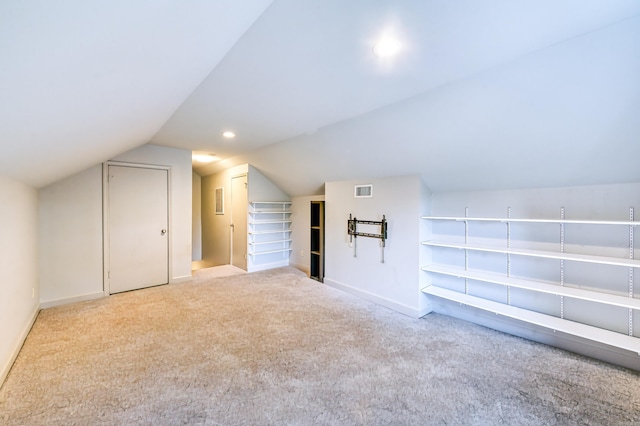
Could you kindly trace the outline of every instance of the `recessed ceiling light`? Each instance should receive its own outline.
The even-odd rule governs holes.
[[[230,131],[224,131],[222,134],[222,136],[228,139],[230,139],[235,138],[236,134],[234,132]]]
[[[387,35],[382,37],[374,46],[373,50],[376,55],[380,57],[386,57],[394,55],[399,52],[402,46],[400,42],[395,38]]]
[[[203,163],[207,163],[212,162],[216,159],[214,154],[197,154],[192,156],[193,160]]]

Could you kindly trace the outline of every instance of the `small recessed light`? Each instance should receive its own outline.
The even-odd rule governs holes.
[[[197,154],[192,157],[194,160],[202,163],[206,163],[213,162],[216,158],[215,159],[215,154]]]
[[[399,52],[402,46],[400,42],[397,39],[390,36],[383,36],[375,45],[373,49],[374,53],[380,57],[387,57],[392,56]]]
[[[222,135],[224,138],[231,139],[236,137],[236,134],[234,132],[230,131],[226,131],[222,133]]]

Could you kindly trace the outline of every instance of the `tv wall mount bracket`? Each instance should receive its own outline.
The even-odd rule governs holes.
[[[380,239],[381,249],[381,263],[384,263],[384,254],[385,242],[387,238],[387,221],[384,214],[381,221],[359,220],[350,214],[348,220],[347,227],[349,238],[349,246],[353,248],[354,257],[357,257],[356,248],[356,240],[358,236]],[[380,233],[378,234],[362,232],[358,232],[357,226],[360,224],[363,225],[369,225],[380,226]]]

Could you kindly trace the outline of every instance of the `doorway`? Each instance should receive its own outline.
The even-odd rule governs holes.
[[[247,267],[247,209],[248,199],[247,174],[232,177],[231,182],[231,247],[230,251],[231,255],[231,264],[246,271]]]
[[[169,206],[169,169],[141,167],[109,164],[107,172],[107,203],[106,214],[105,251],[106,286],[109,294],[139,289],[169,283]]]

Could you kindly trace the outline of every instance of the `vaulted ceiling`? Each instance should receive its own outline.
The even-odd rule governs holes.
[[[147,142],[215,154],[219,161],[196,168],[203,175],[249,161],[291,195],[319,194],[325,181],[418,173],[429,187],[436,191],[640,182],[640,0],[535,0],[514,2],[507,0],[352,0],[134,1],[81,1],[10,0],[0,3],[0,173],[40,187]],[[398,37],[402,48],[396,56],[381,59],[373,54],[373,45],[384,33]],[[231,141],[221,137],[224,130],[233,130],[238,136]]]

